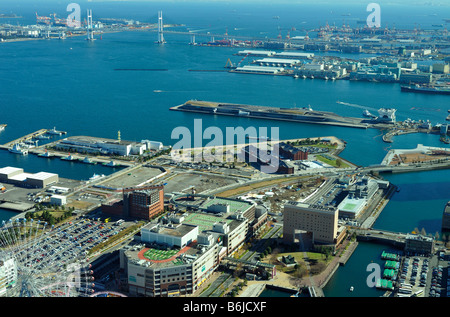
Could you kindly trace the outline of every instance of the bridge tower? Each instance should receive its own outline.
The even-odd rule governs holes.
[[[87,32],[87,39],[88,41],[92,41],[94,40],[93,31],[92,11],[93,10],[88,9],[87,12],[87,26],[86,24]]]
[[[165,42],[163,32],[163,22],[162,11],[158,11],[158,39],[157,43],[160,44],[164,44]]]

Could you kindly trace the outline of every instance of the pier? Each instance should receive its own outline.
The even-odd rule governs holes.
[[[181,105],[170,108],[170,110],[202,113],[216,115],[223,115],[273,120],[287,121],[303,123],[318,124],[358,128],[365,129],[373,127],[385,128],[393,125],[386,123],[377,123],[363,118],[345,117],[331,112],[321,111],[316,111],[309,108],[283,108],[262,106],[235,104],[204,101],[191,100]]]
[[[67,132],[62,131],[58,131],[54,128],[52,129],[41,129],[23,136],[11,141],[6,143],[7,144],[0,145],[0,149],[7,149],[9,148],[15,144],[23,142],[32,140],[41,136],[46,135],[44,134],[59,135],[66,134]]]

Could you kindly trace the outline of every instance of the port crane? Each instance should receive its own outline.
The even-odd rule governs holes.
[[[246,54],[239,62],[236,67],[235,64],[234,65],[228,57],[228,59],[226,63],[225,68],[233,68],[240,67],[240,66],[242,63],[250,54]]]

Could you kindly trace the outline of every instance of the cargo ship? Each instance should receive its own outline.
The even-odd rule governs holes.
[[[406,92],[429,93],[427,94],[450,94],[450,87],[442,86],[433,86],[415,85],[411,85],[409,86],[401,86],[401,91]]]
[[[314,110],[310,107],[298,108],[284,108],[261,106],[223,103],[204,101],[191,100],[181,105],[170,108],[170,110],[192,112],[203,113],[217,115],[224,115],[241,117],[243,116],[251,118],[290,121],[294,122],[318,124],[341,126],[359,128],[370,128],[375,122],[371,119],[345,117],[331,112]]]

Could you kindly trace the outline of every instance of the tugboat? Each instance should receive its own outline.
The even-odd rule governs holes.
[[[95,164],[97,163],[93,161],[88,157],[87,156],[80,162],[87,164]]]
[[[38,155],[40,157],[44,157],[49,158],[53,156],[46,150],[45,151],[45,152]]]
[[[73,161],[76,159],[69,153],[70,154],[66,157],[63,157],[62,160],[69,161]]]

